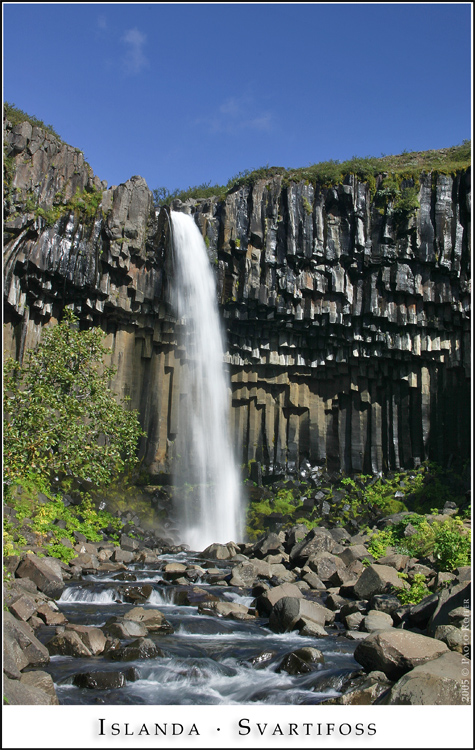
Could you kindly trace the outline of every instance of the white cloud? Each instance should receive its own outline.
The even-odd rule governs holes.
[[[144,68],[148,67],[149,63],[144,53],[143,49],[146,43],[146,36],[140,32],[137,28],[133,28],[126,31],[121,41],[128,45],[127,51],[123,61],[126,72],[130,74],[137,74]]]
[[[99,29],[106,30],[107,28],[107,20],[105,16],[104,15],[100,15],[97,20],[97,25]]]
[[[242,130],[248,129],[262,131],[270,131],[273,126],[273,116],[271,112],[265,111],[260,111],[251,97],[245,96],[240,97],[230,97],[221,103],[217,108],[214,114],[207,118],[202,118],[198,122],[206,125],[209,131],[213,133],[222,133],[235,134]]]

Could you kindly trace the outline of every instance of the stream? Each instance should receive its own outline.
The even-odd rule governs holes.
[[[102,627],[114,616],[121,616],[137,605],[160,610],[173,627],[174,633],[148,635],[160,648],[163,656],[131,661],[116,661],[100,656],[81,658],[66,656],[52,656],[47,669],[53,678],[60,703],[64,705],[111,704],[173,705],[190,704],[272,704],[313,705],[338,695],[343,681],[352,672],[361,668],[352,657],[356,644],[329,627],[329,636],[317,638],[299,635],[297,631],[278,635],[271,631],[265,618],[241,621],[199,613],[197,606],[180,605],[181,595],[190,587],[171,583],[164,579],[161,568],[136,564],[127,569],[137,579],[126,586],[150,585],[152,590],[146,602],[127,603],[123,599],[124,580],[118,580],[116,572],[85,575],[81,580],[68,582],[57,605],[70,623]],[[74,674],[97,671],[127,671],[132,677],[123,687],[105,690],[76,687],[73,683]],[[323,652],[324,662],[316,665],[309,673],[292,675],[278,669],[285,655],[303,646],[316,648]],[[192,585],[205,589],[222,600],[252,606],[254,600],[250,590],[206,583],[198,578]],[[169,562],[206,565],[202,558],[194,557],[191,551],[160,557],[162,567]],[[55,628],[44,626],[37,635],[45,643],[55,634]],[[229,563],[220,563],[220,569],[230,572]],[[131,642],[133,638],[121,641],[121,646]],[[208,561],[213,567],[217,561]]]

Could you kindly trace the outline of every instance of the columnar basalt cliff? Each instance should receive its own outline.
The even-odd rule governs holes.
[[[470,456],[470,171],[453,174],[423,173],[401,185],[416,188],[420,207],[399,208],[383,186],[384,174],[369,184],[350,174],[336,187],[289,181],[278,173],[233,190],[225,197],[174,203],[174,209],[192,213],[204,236],[216,274],[228,349],[225,358],[230,370],[233,432],[241,463],[259,462],[264,474],[292,473],[323,462],[332,470],[377,472],[414,465],[427,458],[444,462],[452,455]],[[80,152],[27,122],[12,127],[7,121],[4,130],[6,156],[4,274],[5,316],[4,349],[19,360],[40,338],[42,326],[58,319],[66,305],[74,308],[85,325],[100,325],[106,332],[117,372],[113,386],[119,395],[129,395],[147,434],[139,451],[153,475],[171,473],[182,368],[187,366],[185,353],[177,344],[177,325],[169,299],[169,279],[172,272],[167,208],[155,211],[150,190],[141,176],[109,189],[92,172]]]

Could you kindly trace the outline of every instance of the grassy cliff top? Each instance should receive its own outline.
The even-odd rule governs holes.
[[[245,185],[250,186],[260,179],[270,179],[280,175],[285,182],[297,182],[303,180],[324,186],[340,184],[346,175],[353,174],[365,181],[369,181],[373,186],[377,175],[387,174],[399,179],[408,178],[416,178],[423,172],[435,172],[449,175],[471,167],[471,140],[465,140],[460,145],[434,150],[407,152],[397,155],[388,155],[360,157],[355,156],[347,161],[330,160],[299,168],[286,168],[267,165],[253,170],[244,170],[233,177],[224,185],[213,185],[209,182],[184,189],[176,189],[172,191],[165,187],[160,187],[153,190],[154,198],[156,206],[170,203],[174,199],[184,200],[214,197],[221,198]],[[14,125],[27,120],[31,125],[43,128],[60,140],[62,140],[53,127],[19,109],[13,104],[4,102],[4,117]]]
[[[170,191],[163,187],[153,190],[156,204],[161,205],[176,199],[182,200],[215,197],[221,198],[245,185],[250,186],[260,179],[271,179],[279,175],[286,183],[303,181],[324,186],[340,184],[347,174],[354,174],[364,181],[368,181],[374,189],[376,175],[388,175],[400,180],[417,178],[421,173],[453,174],[471,167],[471,140],[466,140],[460,145],[434,150],[407,152],[397,155],[382,155],[378,157],[357,157],[341,162],[337,160],[326,161],[299,168],[272,167],[268,165],[254,170],[246,170],[237,174],[224,185],[213,185],[205,183],[183,190]]]

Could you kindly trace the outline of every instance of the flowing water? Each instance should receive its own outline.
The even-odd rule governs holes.
[[[148,583],[152,589],[147,601],[139,606],[159,609],[174,628],[174,632],[166,635],[150,633],[149,637],[160,647],[164,656],[132,661],[115,661],[100,656],[85,658],[54,656],[46,668],[52,675],[60,702],[65,705],[94,704],[150,705],[221,704],[313,705],[337,694],[345,677],[360,666],[353,659],[354,644],[336,632],[323,638],[301,636],[297,633],[275,634],[268,627],[268,621],[262,618],[244,621],[237,621],[199,613],[196,606],[184,606],[182,594],[188,587],[166,582],[162,570],[135,565],[128,567],[137,580],[132,583],[116,579],[110,573],[86,576],[83,580],[69,583],[57,605],[71,623],[103,627],[110,618],[123,615],[137,604],[124,602],[123,587],[138,586]],[[97,671],[124,671],[135,668],[134,680],[126,682],[124,687],[105,690],[81,688],[73,685],[73,674]],[[304,646],[318,648],[324,653],[325,661],[309,674],[292,675],[277,670],[285,654]],[[224,600],[250,605],[253,600],[249,591],[205,583],[199,580],[193,583]],[[192,552],[164,558],[161,565],[171,561],[203,564],[203,558],[194,558]],[[45,627],[37,634],[45,643],[54,633],[54,628]],[[260,655],[271,652],[269,659],[253,665]]]
[[[184,365],[181,369],[179,423],[175,453],[176,471],[174,482],[181,492],[175,493],[182,498],[179,523],[181,540],[195,549],[202,549],[214,542],[242,541],[243,535],[243,516],[239,479],[231,444],[229,423],[230,403],[229,387],[223,364],[223,342],[217,303],[215,280],[202,236],[192,217],[178,212],[171,212],[174,271],[173,297],[181,324]]]

